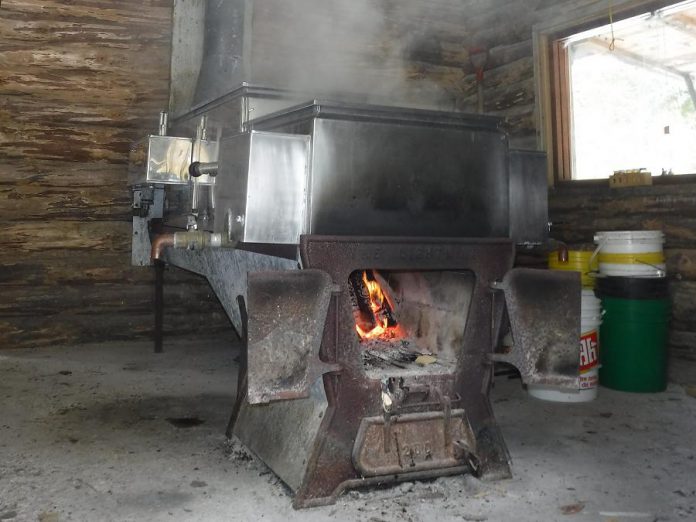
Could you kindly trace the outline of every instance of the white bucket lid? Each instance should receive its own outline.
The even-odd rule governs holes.
[[[595,243],[599,243],[607,241],[658,241],[664,244],[665,238],[664,233],[659,230],[654,231],[606,231],[596,232],[594,238]]]

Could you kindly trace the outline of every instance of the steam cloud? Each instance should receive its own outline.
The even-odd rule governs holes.
[[[462,109],[456,106],[455,95],[465,72],[453,73],[451,68],[437,79],[437,68],[433,67],[427,77],[417,66],[421,57],[437,55],[441,50],[432,30],[433,14],[444,0],[425,2],[421,0],[255,0],[253,4],[253,17],[247,17],[245,41],[244,59],[247,63],[239,70],[244,77],[235,77],[235,85],[243,81],[298,91],[314,97],[447,110]],[[243,0],[226,0],[238,4]]]

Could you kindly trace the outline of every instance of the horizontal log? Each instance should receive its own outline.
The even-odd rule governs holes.
[[[0,185],[0,219],[4,222],[20,222],[34,220],[61,219],[61,220],[126,221],[132,216],[130,206],[131,198],[124,186],[110,190],[106,187],[50,187],[19,185]]]
[[[688,249],[694,246],[696,239],[696,218],[686,219],[681,219],[676,215],[665,214],[659,217],[622,216],[612,217],[594,216],[590,215],[578,216],[555,213],[551,215],[552,229],[552,237],[570,243],[592,243],[595,232],[600,231],[633,230],[661,230],[665,232],[667,242],[665,247],[675,249]]]
[[[0,188],[17,186],[58,188],[81,187],[91,188],[102,187],[106,190],[127,192],[127,168],[123,165],[116,165],[104,162],[83,163],[67,161],[52,161],[38,160],[34,158],[24,158],[20,159],[6,159],[0,162]]]
[[[50,97],[43,93],[17,95],[7,94],[0,100],[0,122],[9,129],[19,129],[32,126],[45,128],[53,126],[88,127],[104,127],[116,129],[125,134],[138,132],[142,133],[144,128],[154,131],[158,122],[153,116],[164,107],[163,102],[166,98],[166,93],[131,93],[121,98],[116,97],[118,93],[106,92],[97,88],[95,93],[85,92],[82,87],[69,85],[71,99],[67,100],[57,97]],[[88,101],[75,100],[75,96],[78,91],[84,96],[89,98]],[[104,102],[100,104],[98,96],[105,96]],[[42,105],[37,104],[37,98],[42,99]],[[25,77],[25,81],[31,80]],[[12,115],[12,121],[8,118]]]
[[[676,184],[661,184],[652,186],[611,189],[607,185],[595,184],[563,184],[550,191],[549,204],[550,219],[554,225],[551,232],[555,238],[572,243],[582,243],[593,242],[594,232],[602,230],[663,230],[666,235],[669,269],[687,278],[693,278],[692,257],[691,251],[696,245],[696,183],[687,182]]]
[[[670,286],[672,301],[672,316],[674,321],[690,326],[689,331],[693,328],[696,332],[696,281],[681,281],[679,282],[673,282]]]
[[[696,249],[666,249],[665,254],[668,274],[672,278],[678,278],[683,280],[696,281]],[[696,295],[693,296],[696,300]]]
[[[528,57],[533,56],[533,43],[530,31],[527,39],[502,45],[493,46],[489,51],[489,57],[487,65],[487,69],[495,69],[499,67],[519,60]]]
[[[120,284],[126,286],[141,284],[151,284],[153,280],[152,271],[144,268],[130,266],[130,253],[97,252],[88,250],[66,252],[59,249],[30,252],[20,255],[10,255],[6,249],[0,255],[0,264],[3,268],[0,272],[0,286],[34,286],[71,285]]]
[[[62,250],[66,251],[85,250],[97,255],[102,251],[126,253],[131,250],[131,235],[132,225],[130,221],[117,222],[61,221],[54,220],[49,222],[40,221],[11,223],[2,229],[4,234],[0,234],[0,250],[7,248],[13,250],[17,257],[29,252],[38,252],[46,250]]]
[[[679,330],[672,328],[669,341],[671,354],[676,357],[693,360],[696,360],[696,332],[692,330],[690,331]]]
[[[33,104],[33,111],[23,110],[23,106],[27,105],[27,99],[20,104],[14,104],[7,101],[2,102],[0,123],[4,137],[2,154],[6,157],[51,159],[88,162],[104,161],[125,163],[132,143],[146,133],[144,129],[153,127],[145,122],[156,122],[158,110],[166,106],[166,96],[161,92],[153,94],[154,100],[140,111],[132,103],[128,108],[100,114],[85,123],[77,122],[84,116],[81,109],[72,110],[70,105],[65,105],[63,101],[55,102],[41,101]],[[97,86],[93,92],[86,92],[71,86],[67,86],[75,97],[86,97],[94,99],[123,96],[117,92],[106,92]],[[123,128],[126,118],[119,117],[122,112],[140,115],[138,118],[132,117],[133,128]],[[114,120],[118,120],[119,124],[112,124]]]
[[[61,0],[3,0],[3,17],[22,17],[29,20],[64,21],[73,21],[81,26],[88,23],[110,23],[110,25],[121,25],[134,26],[140,29],[161,27],[168,32],[168,22],[171,15],[171,0],[119,0],[115,2],[111,0],[72,0],[68,2]]]
[[[89,249],[65,251],[60,249],[28,252],[18,255],[8,249],[1,249],[0,254],[0,287],[11,286],[33,286],[115,284],[127,286],[141,284],[152,284],[154,275],[153,270],[147,267],[131,267],[130,252],[93,251]],[[188,284],[207,285],[204,279],[197,275],[168,265],[165,274],[165,285]]]
[[[158,1],[142,3],[80,0],[68,3],[55,1],[43,2],[14,0],[2,2],[0,36],[3,42],[0,66],[5,72],[0,87],[0,124],[3,141],[2,156],[21,159],[34,158],[89,162],[101,160],[125,164],[131,143],[147,128],[152,128],[157,120],[157,112],[167,105],[170,49],[171,1]]]
[[[94,316],[84,316],[66,313],[62,316],[35,316],[12,319],[0,318],[0,349],[31,348],[45,346],[67,345],[79,343],[142,340],[153,339],[153,315],[137,313],[111,315],[105,312],[96,321]],[[222,312],[213,310],[204,315],[198,314],[183,313],[173,310],[166,309],[164,317],[164,338],[182,336],[225,334],[233,338],[234,334],[228,319]]]
[[[550,190],[550,210],[555,211],[599,211],[616,214],[633,211],[643,212],[662,211],[672,208],[677,208],[691,211],[691,216],[696,215],[692,208],[696,202],[696,183],[687,183],[671,185],[658,185],[617,189],[609,188],[607,181],[605,186],[595,184],[585,185],[579,183],[576,187],[565,183]]]
[[[37,315],[47,316],[54,315],[83,315],[98,316],[102,314],[116,315],[120,313],[128,314],[133,312],[148,313],[152,312],[154,284],[131,285],[115,284],[67,285],[56,286],[7,286],[3,288],[3,299],[0,303],[0,317],[29,317]],[[206,284],[196,282],[192,284],[165,284],[165,300],[171,303],[180,311],[199,313],[202,303],[209,304],[215,302],[215,297],[211,288]]]

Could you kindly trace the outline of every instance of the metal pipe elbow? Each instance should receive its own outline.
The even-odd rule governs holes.
[[[153,261],[160,260],[162,252],[165,247],[173,247],[175,244],[175,234],[163,234],[158,236],[154,239],[152,243],[151,254],[151,260]]]

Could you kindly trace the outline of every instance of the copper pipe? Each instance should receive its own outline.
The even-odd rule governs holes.
[[[170,247],[174,246],[175,242],[175,234],[163,234],[157,236],[152,243],[151,254],[151,260],[160,260],[162,251],[166,247]]]

